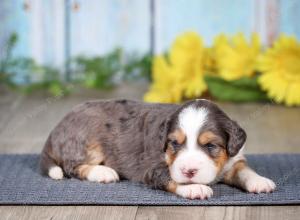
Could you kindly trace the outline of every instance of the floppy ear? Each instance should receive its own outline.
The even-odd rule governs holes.
[[[157,120],[153,120],[149,119],[149,121],[153,121],[153,123],[147,123],[147,125],[145,129],[144,130],[144,143],[149,147],[157,146],[165,152],[167,147],[167,137],[169,129],[170,123],[170,121],[168,117],[167,119]]]
[[[155,138],[157,139],[158,143],[157,143],[165,153],[167,148],[168,135],[170,124],[170,119],[168,118],[166,119],[160,123],[158,127],[157,132],[154,132],[158,135]]]
[[[160,134],[159,133],[159,138],[161,141],[161,145],[164,152],[166,152],[167,147],[168,143],[167,142],[170,125],[170,120],[168,119],[163,123],[162,123],[159,130]]]
[[[227,151],[230,157],[232,157],[236,155],[243,146],[245,142],[247,137],[246,133],[236,122],[229,119],[227,123],[226,121],[226,126],[225,126],[227,134],[228,134],[227,149]]]

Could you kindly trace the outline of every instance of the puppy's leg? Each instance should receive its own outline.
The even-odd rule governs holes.
[[[184,185],[178,184],[171,179],[168,166],[164,163],[160,163],[155,166],[151,167],[147,172],[144,178],[144,182],[147,184],[151,185],[152,187],[156,189],[160,189],[174,193],[182,197],[190,199],[206,199],[212,196],[213,195],[213,191],[212,190],[209,186],[201,184],[190,184]]]
[[[80,165],[75,169],[76,171],[76,176],[81,179],[85,179],[91,181],[104,183],[108,183],[115,182],[119,181],[119,176],[115,170],[107,166],[99,165],[95,165],[83,164],[85,165]]]
[[[223,181],[227,184],[236,186],[241,188],[249,192],[256,193],[261,193],[265,192],[268,193],[274,191],[276,187],[275,183],[273,181],[258,174],[250,168],[247,165],[246,161],[237,161],[232,167],[229,171],[225,173]]]
[[[43,175],[47,175],[53,179],[58,180],[63,179],[64,175],[63,171],[61,167],[57,165],[53,158],[51,158],[51,157],[47,152],[43,151],[40,157],[40,159],[39,163],[41,172]]]

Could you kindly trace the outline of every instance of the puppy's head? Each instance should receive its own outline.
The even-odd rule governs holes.
[[[237,123],[233,121],[211,101],[201,100],[192,101],[185,104],[169,119],[169,123],[165,148],[166,161],[169,167],[171,178],[178,183],[196,183],[207,184],[213,182],[229,159],[237,154],[244,144],[246,137],[246,133]]]

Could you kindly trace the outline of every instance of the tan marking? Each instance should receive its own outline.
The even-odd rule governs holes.
[[[223,141],[221,137],[217,135],[210,131],[206,131],[202,133],[201,133],[198,138],[198,141],[200,145],[203,145],[208,143],[213,142],[220,144],[223,144]]]
[[[238,172],[239,172],[247,167],[246,161],[243,160],[237,161],[227,173],[226,172],[223,178],[224,182],[230,184],[238,184],[239,182],[238,176]]]
[[[87,177],[92,168],[96,165],[100,165],[100,164],[104,163],[105,158],[103,152],[102,153],[102,148],[99,142],[93,141],[94,142],[91,141],[86,147],[86,158],[83,164],[76,167],[75,170],[76,173],[80,179],[87,179]]]
[[[98,165],[104,163],[105,157],[102,151],[102,149],[101,145],[97,142],[91,142],[86,148],[86,155],[87,157],[85,161],[86,164],[94,165]]]
[[[172,165],[173,161],[174,163],[175,158],[176,158],[172,149],[168,146],[166,152],[166,162],[168,166]]]
[[[175,139],[178,143],[179,144],[183,144],[186,138],[186,137],[182,130],[180,129],[176,129],[176,130],[168,135],[168,139],[175,141]],[[167,148],[165,156],[166,162],[169,167],[172,164],[176,157],[172,148],[169,144],[167,147]]]
[[[217,157],[213,158],[213,160],[217,167],[219,173],[220,172],[221,172],[222,169],[228,160],[229,159],[225,149],[221,148],[223,149],[220,149],[220,152],[219,152]]]
[[[178,184],[177,183],[173,181],[169,181],[167,187],[166,186],[167,190],[168,191],[174,193],[176,192],[177,186]]]
[[[176,129],[176,130],[168,135],[168,139],[175,141],[176,140],[179,144],[183,144],[186,138],[186,137],[182,130],[180,129]],[[168,166],[172,165],[172,164],[176,158],[176,157],[172,148],[169,144],[167,147],[167,148],[165,156],[165,159]]]
[[[168,135],[168,138],[172,140],[176,140],[179,144],[183,144],[186,138],[186,137],[182,130],[180,129],[176,129],[176,130]]]
[[[224,166],[227,160],[229,159],[227,154],[226,150],[222,147],[224,143],[223,144],[223,139],[219,136],[210,131],[206,131],[202,133],[201,133],[198,138],[198,141],[200,145],[204,145],[208,143],[212,143],[217,145],[220,146],[219,149],[218,155],[212,159],[216,165],[218,169],[218,172],[220,172]]]
[[[80,165],[77,167],[76,167],[75,171],[79,178],[82,179],[87,179],[87,177],[89,173],[94,166],[95,165],[91,165],[85,164],[84,165]]]

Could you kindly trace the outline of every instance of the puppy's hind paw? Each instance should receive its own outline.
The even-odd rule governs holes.
[[[64,176],[62,168],[58,166],[54,166],[50,168],[48,173],[49,177],[51,177],[53,179],[58,180],[63,179]]]
[[[113,169],[109,167],[100,165],[95,165],[89,172],[87,178],[89,181],[93,181],[97,182],[106,183],[116,182],[119,181],[119,177],[116,171]]]

